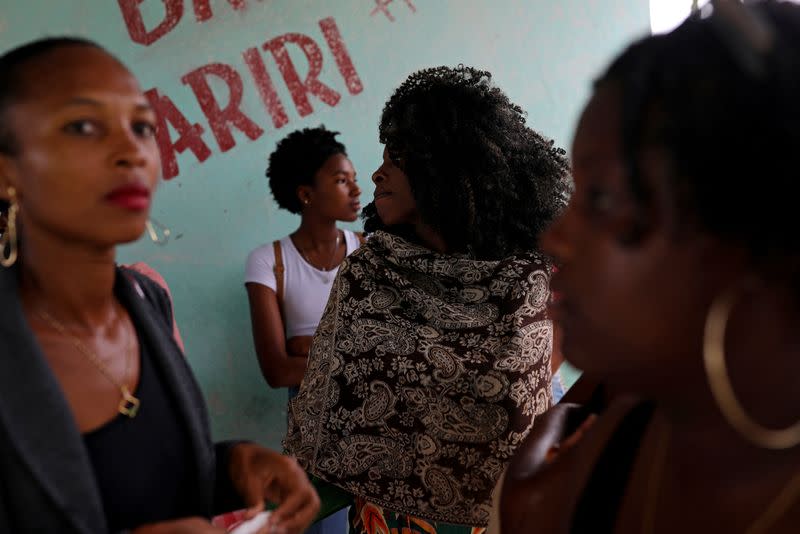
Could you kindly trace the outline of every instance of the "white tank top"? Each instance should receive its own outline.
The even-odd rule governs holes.
[[[287,339],[297,336],[312,336],[315,331],[324,311],[338,267],[330,271],[322,271],[309,264],[301,255],[288,235],[280,240],[281,251],[284,268],[284,311],[286,334]],[[245,274],[245,283],[257,283],[268,287],[277,292],[276,280],[274,272],[275,258],[273,243],[271,242],[254,249],[248,256]],[[348,255],[358,248],[360,243],[357,235],[353,231],[343,230]]]

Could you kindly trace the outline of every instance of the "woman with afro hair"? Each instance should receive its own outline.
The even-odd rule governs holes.
[[[273,196],[279,207],[301,216],[300,226],[293,233],[277,241],[259,246],[248,256],[245,281],[249,299],[253,334],[258,361],[265,380],[273,388],[288,387],[290,399],[295,394],[305,372],[310,343],[328,298],[337,270],[344,257],[359,247],[361,236],[351,231],[337,228],[337,221],[354,221],[358,218],[360,189],[356,182],[356,173],[347,156],[345,146],[335,138],[339,134],[320,127],[294,131],[281,141],[270,157],[266,173]],[[306,532],[317,534],[344,534],[346,530],[346,513],[342,512],[319,523]]]
[[[553,329],[545,309],[550,297],[551,261],[538,251],[538,236],[562,210],[572,188],[565,152],[527,126],[523,111],[493,84],[489,72],[461,66],[426,69],[411,75],[385,104],[379,127],[384,159],[372,177],[375,187],[374,202],[363,210],[369,240],[342,264],[312,346],[308,369],[298,397],[290,403],[290,427],[285,446],[311,474],[356,496],[350,516],[351,532],[481,533],[488,522],[492,489],[511,455],[532,426],[535,416],[549,409]]]

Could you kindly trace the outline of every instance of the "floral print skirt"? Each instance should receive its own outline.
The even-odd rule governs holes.
[[[482,527],[474,527],[431,521],[400,513],[393,512],[360,498],[356,498],[355,505],[350,508],[350,534],[484,534],[486,529]]]

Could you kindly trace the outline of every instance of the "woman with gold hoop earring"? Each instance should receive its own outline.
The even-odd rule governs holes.
[[[248,519],[262,512],[269,500],[278,504],[261,533],[272,527],[294,534],[302,533],[319,509],[319,499],[295,460],[248,442],[213,443],[203,396],[172,335],[172,310],[165,292],[148,277],[114,264],[117,245],[138,239],[143,234],[161,166],[154,136],[156,117],[133,74],[116,58],[94,42],[66,37],[30,42],[0,55],[0,198],[8,207],[7,225],[0,240],[0,516],[1,532],[129,532],[133,534],[226,532],[210,523],[212,515],[246,506]]]
[[[554,460],[541,462],[528,476],[505,481],[500,504],[502,531],[516,532],[529,523],[546,533],[704,533],[787,534],[800,532],[800,249],[796,222],[800,133],[800,7],[786,2],[740,2],[717,0],[709,17],[693,16],[670,34],[648,37],[629,46],[600,77],[577,125],[572,152],[575,191],[565,214],[543,235],[542,246],[560,265],[551,286],[561,294],[551,311],[563,329],[563,355],[589,378],[611,387],[617,396],[577,441],[563,431],[564,446]],[[528,442],[519,450],[535,452],[537,443]]]

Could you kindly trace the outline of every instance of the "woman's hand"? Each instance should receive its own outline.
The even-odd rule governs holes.
[[[545,464],[552,463],[557,457],[578,444],[590,427],[592,426],[598,417],[594,414],[589,414],[572,433],[565,437],[560,441],[555,443],[550,446],[546,453],[545,460]]]
[[[287,352],[290,356],[308,356],[311,346],[313,338],[312,336],[296,336],[289,339],[286,344]]]
[[[310,525],[320,508],[320,501],[313,487],[295,459],[250,443],[241,443],[232,448],[229,472],[234,486],[249,507],[246,517],[250,519],[265,509],[265,501],[275,502],[279,506],[272,512],[266,527],[268,532],[285,532],[289,534],[300,534]]]
[[[212,525],[206,518],[195,517],[181,519],[150,524],[139,527],[131,531],[131,534],[225,534],[226,530]],[[267,534],[269,530],[264,530],[263,534]]]
[[[507,472],[507,479],[522,480],[530,478],[545,466],[553,462],[558,455],[562,454],[579,442],[584,434],[595,421],[596,416],[587,412],[584,408],[576,404],[562,402],[554,406],[537,418],[532,430],[519,446],[511,460]]]

